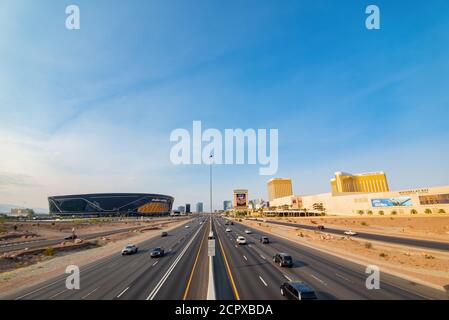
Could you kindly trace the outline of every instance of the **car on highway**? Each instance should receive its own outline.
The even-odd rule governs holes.
[[[159,247],[157,247],[153,249],[150,253],[150,254],[152,258],[156,258],[164,256],[165,252],[163,251],[165,250]]]
[[[190,226],[188,225],[186,225],[185,228],[190,228]]]
[[[317,299],[317,297],[314,290],[305,283],[300,281],[292,281],[290,282],[286,282],[281,285],[280,288],[281,295],[285,297],[290,300],[312,300]]]
[[[161,237],[167,237],[168,235],[168,233],[166,232],[162,232],[161,235]]]
[[[214,240],[215,238],[213,231],[210,231],[208,236],[208,240]]]
[[[273,256],[273,262],[277,264],[279,264],[280,267],[292,267],[293,265],[293,260],[291,256],[285,253],[278,253]]]
[[[345,231],[344,234],[346,235],[353,236],[358,235],[356,234],[358,233],[351,230],[347,230],[349,231]]]
[[[244,231],[246,234],[252,234],[252,231],[247,229]]]
[[[248,243],[247,242],[246,238],[242,236],[238,236],[236,240],[239,245],[243,245]]]
[[[317,226],[318,230],[323,230],[326,228],[322,225],[319,225]]]
[[[269,238],[266,236],[261,236],[259,240],[262,244],[268,244],[269,242]]]
[[[226,231],[227,232],[231,232],[231,229],[230,228],[226,228],[225,232]]]
[[[73,240],[77,239],[77,235],[76,234],[72,234],[70,235],[69,235],[65,237],[64,236],[64,240]]]
[[[126,246],[125,246],[123,250],[121,252],[122,255],[134,254],[138,252],[138,247],[136,245],[130,244]]]

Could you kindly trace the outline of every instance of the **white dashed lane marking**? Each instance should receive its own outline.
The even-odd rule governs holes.
[[[259,278],[264,285],[267,286],[268,286],[268,285],[260,275]]]

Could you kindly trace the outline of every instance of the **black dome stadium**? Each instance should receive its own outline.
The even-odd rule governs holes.
[[[100,193],[98,194],[88,194],[72,195],[54,196],[48,197],[50,214],[59,215],[93,215],[97,216],[126,215],[134,216],[151,215],[169,215],[171,211],[174,199],[173,197],[165,195],[157,194],[129,193]]]

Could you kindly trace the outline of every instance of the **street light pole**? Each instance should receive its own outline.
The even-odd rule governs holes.
[[[211,154],[209,158],[210,158],[210,217],[212,217],[213,208],[212,201],[212,163],[213,155]]]

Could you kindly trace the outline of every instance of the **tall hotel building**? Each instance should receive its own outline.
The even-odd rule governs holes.
[[[268,181],[268,189],[269,201],[271,201],[277,198],[281,198],[293,195],[292,184],[292,183],[291,179],[279,178],[274,178]]]

